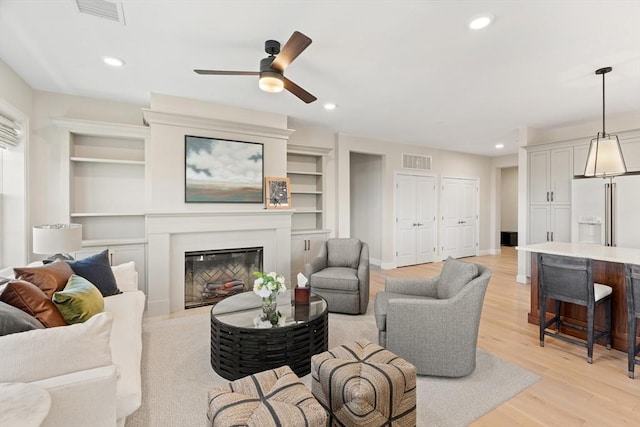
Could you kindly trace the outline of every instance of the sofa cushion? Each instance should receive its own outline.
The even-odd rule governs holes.
[[[111,327],[113,317],[111,313],[100,313],[84,323],[57,328],[35,330],[4,336],[0,348],[0,360],[2,364],[0,371],[0,382],[30,382],[89,369],[111,365],[111,351],[109,345]]]
[[[328,267],[313,274],[312,273],[310,284],[312,288],[329,289],[338,289],[342,291],[348,291],[357,292],[359,288],[359,280],[357,276],[357,270],[352,268],[340,267]]]
[[[0,301],[4,302],[17,308],[34,317],[46,327],[66,326],[66,322],[55,305],[43,291],[33,284],[22,280],[15,280],[8,283],[0,296]]]
[[[0,301],[0,336],[37,329],[42,329],[43,325],[34,317],[21,310],[6,303]]]
[[[66,285],[69,278],[74,272],[65,261],[57,261],[47,265],[35,267],[26,267],[14,268],[15,278],[29,282],[40,288],[50,300],[54,293],[63,289]]]
[[[134,260],[126,263],[111,267],[113,273],[117,284],[118,289],[123,292],[130,291],[134,291],[138,290],[138,274],[136,270]]]
[[[439,277],[437,292],[438,299],[448,299],[454,296],[468,283],[478,275],[478,270],[476,264],[460,261],[451,257],[448,257],[445,262]]]
[[[64,318],[67,324],[72,324],[84,322],[96,314],[102,312],[104,307],[104,301],[101,293],[93,284],[83,277],[74,274],[70,278],[64,290],[54,293],[52,300]]]
[[[113,363],[117,366],[120,374],[117,384],[117,418],[119,419],[132,413],[141,405],[141,376],[140,369],[142,350],[142,319],[145,303],[145,295],[140,291],[130,291],[104,298],[104,311],[113,314],[113,326],[110,339],[111,354]]]
[[[355,238],[336,238],[327,240],[327,265],[330,267],[339,267],[358,268],[362,244],[360,240]]]
[[[67,261],[74,273],[88,280],[99,289],[103,296],[108,296],[121,293],[117,286],[114,274],[111,268],[108,255],[108,249],[101,252],[87,257],[73,261]]]

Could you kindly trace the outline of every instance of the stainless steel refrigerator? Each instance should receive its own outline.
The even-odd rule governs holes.
[[[613,246],[636,248],[640,249],[640,175],[624,175],[611,178],[577,178],[572,181],[572,228],[571,232],[572,242],[591,243]]]

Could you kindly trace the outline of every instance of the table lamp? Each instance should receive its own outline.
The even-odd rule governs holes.
[[[51,262],[57,259],[61,259],[72,260],[73,258],[69,253],[77,250],[82,247],[82,224],[57,224],[37,225],[33,227],[33,252],[37,254],[47,254],[52,255],[45,260]]]

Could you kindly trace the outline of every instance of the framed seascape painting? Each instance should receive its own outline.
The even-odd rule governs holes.
[[[263,203],[264,190],[263,185],[263,144],[256,143],[191,136],[185,136],[185,203]]]

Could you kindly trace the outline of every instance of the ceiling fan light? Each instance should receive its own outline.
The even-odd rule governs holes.
[[[259,85],[260,89],[266,92],[274,93],[281,92],[284,88],[284,83],[283,76],[276,72],[264,72],[260,74]]]
[[[626,173],[626,168],[618,138],[616,135],[598,133],[597,137],[591,140],[587,161],[584,174],[586,176],[608,177],[611,176],[621,175]]]

